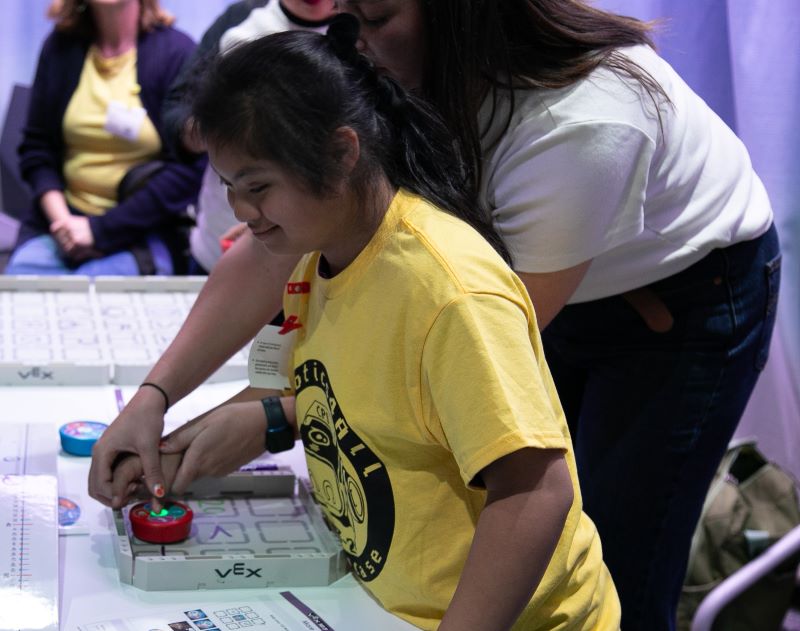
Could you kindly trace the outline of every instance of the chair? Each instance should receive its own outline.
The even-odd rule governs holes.
[[[27,116],[31,87],[19,84],[14,84],[0,137],[0,187],[2,191],[2,212],[17,219],[24,213],[32,201],[32,196],[29,188],[20,175],[17,149],[22,139],[23,130]]]
[[[691,631],[711,631],[716,618],[725,607],[758,581],[800,552],[800,525],[790,531],[755,559],[748,563],[723,581],[707,595],[698,608],[691,625]]]

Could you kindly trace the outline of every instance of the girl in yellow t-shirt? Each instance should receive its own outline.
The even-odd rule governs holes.
[[[234,50],[213,65],[198,92],[192,112],[237,219],[247,224],[261,248],[300,259],[284,295],[285,333],[293,335],[291,394],[278,398],[253,387],[173,434],[162,446],[162,465],[174,472],[173,491],[180,493],[195,476],[224,474],[268,451],[290,449],[297,434],[304,443],[313,492],[365,588],[388,610],[423,629],[457,630],[544,629],[618,630],[620,603],[603,561],[597,531],[582,510],[569,431],[544,359],[533,309],[523,285],[506,264],[507,254],[478,205],[463,192],[461,167],[451,139],[439,119],[389,78],[379,76],[356,48],[357,22],[344,14],[333,21],[327,36],[296,32],[271,35]],[[131,459],[114,470],[114,505],[125,500],[128,482],[153,468]],[[168,405],[166,390],[149,383],[135,395]],[[114,423],[100,441],[113,441]],[[91,487],[96,498],[113,502]]]

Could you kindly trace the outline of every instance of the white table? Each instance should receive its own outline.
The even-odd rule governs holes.
[[[226,589],[221,590],[146,592],[120,582],[113,552],[110,510],[85,496],[85,481],[90,459],[71,456],[59,451],[58,427],[71,420],[96,420],[109,423],[118,414],[114,385],[99,386],[21,387],[0,387],[0,433],[3,424],[18,423],[44,424],[52,427],[52,449],[60,452],[57,460],[59,488],[69,488],[73,495],[77,486],[82,494],[82,509],[87,517],[88,533],[59,536],[59,629],[73,631],[81,628],[93,631],[108,630],[139,631],[134,618],[152,615],[160,626],[148,624],[147,628],[173,631],[166,624],[175,613],[197,608],[216,610],[232,606],[258,604],[262,609],[274,611],[286,626],[282,627],[268,620],[266,625],[251,629],[334,629],[338,631],[373,629],[404,631],[415,628],[396,617],[386,613],[350,575],[328,587],[312,588],[290,588],[292,595],[316,613],[327,625],[315,621],[313,616],[301,619],[297,611],[278,590]],[[207,384],[171,408],[167,417],[167,428],[175,426],[229,397],[244,386],[244,382]],[[290,464],[298,475],[306,476],[302,447],[275,457],[281,463]],[[123,399],[128,400],[134,392],[133,387],[122,387]],[[27,627],[50,631],[52,627]],[[0,606],[5,605],[0,593]]]

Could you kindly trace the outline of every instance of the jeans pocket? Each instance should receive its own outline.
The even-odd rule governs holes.
[[[764,268],[766,288],[766,302],[759,342],[755,357],[755,369],[761,371],[765,367],[769,354],[769,348],[775,321],[780,283],[781,254],[779,254],[766,263]]]

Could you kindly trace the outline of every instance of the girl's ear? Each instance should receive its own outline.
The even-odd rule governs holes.
[[[339,157],[342,172],[346,178],[352,173],[358,161],[360,154],[359,136],[350,126],[343,126],[335,129],[333,141]]]

